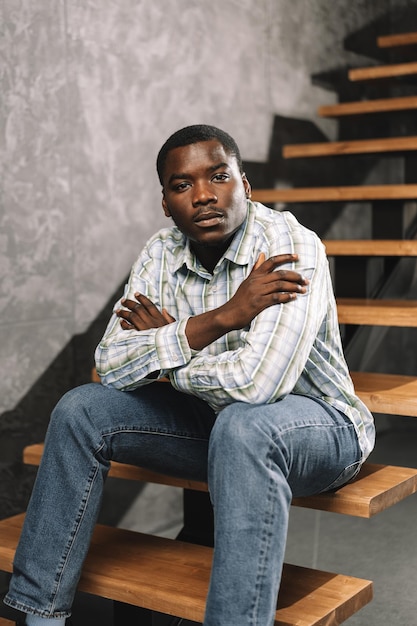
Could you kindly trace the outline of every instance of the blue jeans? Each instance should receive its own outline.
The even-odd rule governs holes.
[[[361,455],[353,425],[346,417],[319,400],[304,396],[290,395],[275,404],[262,406],[234,403],[216,415],[205,403],[191,396],[177,392],[167,384],[154,383],[133,392],[122,392],[94,384],[85,385],[65,394],[53,412],[45,443],[45,450],[32,495],[14,564],[14,571],[6,603],[22,611],[46,617],[64,617],[70,614],[74,593],[100,506],[104,483],[111,460],[138,465],[176,476],[208,481],[215,514],[215,551],[204,625],[209,626],[272,626],[285,549],[289,510],[292,497],[312,494],[340,486],[358,471]]]

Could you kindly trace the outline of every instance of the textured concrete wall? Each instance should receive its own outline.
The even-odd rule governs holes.
[[[343,49],[343,38],[401,2],[352,0],[334,2],[301,0],[175,0],[121,0],[3,0],[0,6],[0,179],[1,183],[0,246],[0,517],[14,511],[26,500],[31,475],[17,465],[23,445],[42,438],[50,408],[63,390],[79,380],[80,354],[90,356],[94,345],[88,330],[120,287],[137,253],[148,236],[166,222],[160,207],[160,192],[154,168],[155,153],[168,134],[184,125],[200,122],[213,123],[228,130],[239,141],[245,161],[262,162],[267,158],[275,114],[314,120],[331,137],[335,123],[319,122],[315,116],[316,105],[334,102],[335,94],[311,84],[311,74],[351,60],[352,54]]]

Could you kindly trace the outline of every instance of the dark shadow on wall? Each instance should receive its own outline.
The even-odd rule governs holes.
[[[51,411],[58,401],[68,390],[82,384],[90,382],[95,348],[102,336],[112,311],[113,306],[123,291],[124,282],[109,299],[106,305],[84,333],[74,336],[20,401],[15,408],[2,414],[0,418],[0,519],[22,512],[26,509],[36,473],[36,468],[22,464],[23,449],[28,445],[43,442]],[[127,481],[116,481],[111,479],[107,482],[100,519],[103,523],[112,524],[117,522],[143,487],[142,483]]]
[[[304,143],[329,142],[328,137],[311,121],[280,116],[276,115],[274,121],[267,163],[251,162],[244,162],[244,169],[253,188],[296,187],[316,187],[356,185],[362,184],[370,171],[374,168],[379,160],[373,155],[358,157],[345,155],[341,158],[334,158],[318,157],[307,159],[285,159],[282,154],[283,145]],[[301,204],[295,203],[284,207],[296,215],[300,222],[323,237],[329,228],[343,210],[345,203],[329,202]]]
[[[393,48],[381,48],[377,46],[377,37],[386,35],[413,32],[417,31],[417,4],[415,0],[410,0],[406,6],[394,8],[372,21],[364,25],[362,28],[347,36],[344,41],[344,49],[378,60],[384,63],[394,63],[408,60],[415,60],[416,46],[409,46]],[[394,0],[393,5],[396,4]]]

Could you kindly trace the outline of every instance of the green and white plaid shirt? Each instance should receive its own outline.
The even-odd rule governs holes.
[[[249,201],[247,218],[235,235],[229,247],[211,274],[201,265],[192,252],[184,235],[175,227],[163,229],[150,239],[133,267],[124,295],[134,300],[135,291],[147,295],[159,309],[165,308],[177,321],[159,328],[142,331],[121,329],[119,318],[114,314],[96,351],[96,365],[103,384],[127,391],[153,382],[147,375],[159,370],[161,377],[168,376],[176,389],[196,396],[205,401],[216,411],[236,401],[256,404],[273,403],[292,393],[320,398],[347,415],[355,425],[364,459],[370,453],[374,442],[373,416],[355,394],[342,349],[335,300],[325,250],[317,235],[301,225],[291,213],[274,211],[260,204]],[[300,260],[292,267],[310,280],[306,293],[285,304],[271,306],[259,314],[247,328],[226,334],[200,351],[191,350],[184,329],[189,317],[214,309],[228,301],[251,270],[262,251],[268,257],[284,253],[297,253]],[[122,307],[119,300],[114,309]]]

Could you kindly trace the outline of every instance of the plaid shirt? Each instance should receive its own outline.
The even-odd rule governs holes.
[[[96,351],[96,365],[103,384],[127,391],[153,382],[147,375],[159,370],[161,377],[168,376],[175,389],[200,397],[216,411],[236,401],[256,404],[273,403],[292,393],[320,398],[348,416],[355,425],[364,458],[370,453],[374,442],[373,416],[355,394],[342,349],[335,300],[325,250],[317,235],[301,225],[291,213],[274,211],[249,200],[247,218],[235,235],[229,247],[211,274],[198,262],[184,236],[176,227],[163,229],[150,239],[133,267],[124,295],[133,300],[135,291],[147,295],[159,309],[165,308],[177,321],[159,328],[142,331],[121,329],[119,318],[114,314]],[[262,251],[267,258],[283,253],[297,253],[300,260],[292,267],[310,280],[306,293],[288,303],[271,306],[260,313],[246,329],[229,332],[200,351],[191,350],[184,331],[189,317],[214,309],[229,300],[249,273]],[[114,309],[122,307],[119,300]]]

